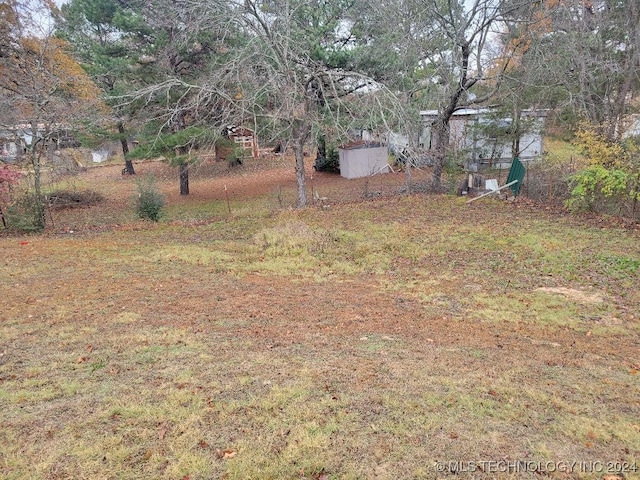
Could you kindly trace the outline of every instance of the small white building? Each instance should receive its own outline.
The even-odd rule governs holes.
[[[349,179],[356,178],[365,177],[381,173],[390,173],[390,168],[388,161],[388,152],[387,147],[382,145],[378,142],[373,142],[361,140],[344,145],[338,147],[340,171],[341,176]]]
[[[476,109],[460,109],[453,114],[450,120],[450,148],[465,160],[468,170],[474,171],[487,166],[501,168],[509,168],[512,160],[512,151],[511,140],[506,133],[512,123],[512,118],[500,117],[495,109],[489,108],[478,108]],[[527,161],[541,156],[543,151],[543,132],[547,114],[547,110],[522,110],[520,119],[524,132],[519,139],[520,150],[517,155],[521,161]],[[438,114],[438,110],[428,110],[420,112],[424,126],[420,146],[428,151],[431,147],[432,125]]]

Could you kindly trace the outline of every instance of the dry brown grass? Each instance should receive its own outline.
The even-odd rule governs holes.
[[[368,183],[315,174],[313,187],[329,198],[330,208],[289,209],[294,198],[293,169],[286,158],[230,171],[215,164],[201,168],[192,175],[192,196],[179,198],[175,171],[155,162],[136,165],[139,173],[154,172],[168,198],[167,216],[158,225],[137,221],[133,212],[134,180],[120,175],[118,166],[92,169],[73,181],[106,197],[94,207],[53,213],[54,226],[42,236],[0,236],[0,477],[8,479],[373,479],[448,478],[461,462],[493,461],[472,472],[458,472],[457,478],[604,478],[601,466],[640,465],[639,250],[638,233],[538,211],[527,206],[489,201],[468,206],[456,198],[440,196],[387,196],[363,202],[374,181],[387,194],[403,182],[401,174],[376,178]],[[546,462],[546,471],[494,472],[517,462]],[[547,471],[561,462],[585,462],[563,471]],[[640,478],[626,469],[625,478]]]

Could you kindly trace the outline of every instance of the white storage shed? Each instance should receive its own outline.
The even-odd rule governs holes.
[[[388,156],[387,147],[382,145],[378,142],[363,140],[340,146],[338,149],[339,153],[340,175],[346,178],[359,178],[381,173],[389,173],[390,169],[388,161]]]

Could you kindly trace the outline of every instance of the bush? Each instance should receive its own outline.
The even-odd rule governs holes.
[[[228,162],[230,168],[243,164],[243,159],[251,154],[244,148],[228,138],[222,138],[217,140],[215,147],[217,161],[223,160]]]
[[[583,128],[577,135],[580,147],[587,160],[588,164],[571,177],[571,198],[566,201],[567,207],[575,211],[588,210],[597,212],[628,216],[633,219],[637,216],[640,197],[640,143],[638,139],[609,140],[597,132],[595,128]]]
[[[317,157],[313,168],[317,171],[329,172],[336,173],[340,173],[339,151],[334,147],[330,147],[326,149],[326,157]]]
[[[158,189],[155,183],[155,179],[152,175],[137,181],[138,195],[136,205],[136,213],[140,218],[158,222],[161,216],[161,212],[165,202],[163,194]]]
[[[3,223],[6,229],[25,233],[41,231],[44,227],[43,220],[40,215],[43,205],[39,210],[38,205],[38,201],[34,195],[30,194],[25,194],[10,205],[3,211]]]
[[[638,193],[632,186],[637,183],[636,176],[625,170],[614,168],[607,168],[601,165],[591,165],[572,176],[571,181],[572,187],[571,198],[567,200],[566,204],[569,209],[575,211],[589,211],[593,210],[611,213],[621,213],[626,203],[637,201]]]
[[[576,147],[558,139],[546,138],[545,142],[549,149],[543,152],[541,157],[526,162],[526,176],[521,193],[533,201],[558,206],[564,205],[571,193],[572,186],[571,179],[577,170],[584,167],[584,162]]]

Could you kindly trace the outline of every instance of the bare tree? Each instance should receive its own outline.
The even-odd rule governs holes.
[[[370,127],[392,123],[396,117],[390,92],[354,60],[356,52],[353,30],[354,2],[343,0],[247,0],[242,2],[225,3],[230,20],[244,32],[243,43],[234,48],[236,55],[228,70],[236,71],[237,93],[234,97],[234,106],[257,121],[274,138],[281,138],[294,150],[299,208],[308,203],[306,188],[304,152],[314,133],[327,129],[344,138],[350,127],[356,125]],[[209,82],[208,87],[214,90],[216,82]],[[224,7],[219,5],[217,11],[222,11]]]
[[[510,45],[511,49],[496,50],[497,39],[505,29],[505,20],[525,2],[521,0],[395,0],[371,9],[374,19],[368,21],[368,29],[373,27],[379,52],[393,52],[385,55],[393,66],[395,75],[390,79],[395,88],[408,93],[408,103],[415,108],[437,108],[438,114],[431,126],[431,149],[433,153],[433,174],[432,189],[440,190],[441,177],[449,149],[449,121],[455,111],[464,107],[483,104],[493,98],[499,90],[510,59],[516,52],[517,45]],[[496,62],[498,55],[503,60]]]
[[[560,2],[539,3],[535,12],[540,19],[541,28],[529,35],[527,50],[522,59],[522,67],[528,71],[527,84],[537,83],[540,97],[574,123],[584,118],[600,128],[600,133],[610,140],[614,139],[624,131],[623,122],[626,115],[634,111],[640,86],[640,3],[636,0],[609,1],[605,0],[567,0]]]
[[[471,3],[452,0],[441,2],[435,1],[424,2],[432,8],[435,16],[435,25],[444,37],[443,50],[432,52],[429,62],[436,66],[435,78],[438,83],[438,114],[432,125],[431,147],[435,155],[432,187],[437,191],[440,187],[440,181],[449,146],[449,121],[454,112],[460,108],[485,103],[496,95],[499,90],[510,60],[519,46],[514,44],[512,50],[503,50],[502,55],[503,59],[497,70],[495,59],[490,50],[493,36],[499,35],[504,27],[504,21],[518,6],[503,0],[475,0]]]
[[[34,227],[45,228],[44,198],[42,193],[41,158],[52,135],[62,126],[69,126],[81,118],[89,118],[91,111],[99,111],[101,105],[98,98],[98,91],[80,67],[67,52],[67,44],[53,36],[52,7],[48,2],[29,1],[24,3],[9,1],[2,4],[1,30],[7,34],[3,41],[0,56],[0,89],[14,118],[20,118],[24,124],[24,137],[27,154],[33,173],[34,205]]]

